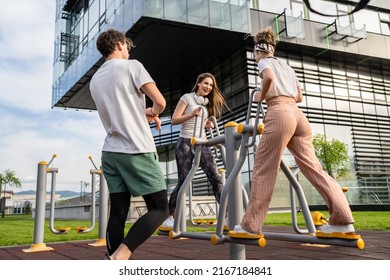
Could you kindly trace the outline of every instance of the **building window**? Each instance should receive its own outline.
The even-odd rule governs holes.
[[[381,33],[386,35],[390,35],[390,15],[386,13],[379,13],[380,23],[380,25]]]

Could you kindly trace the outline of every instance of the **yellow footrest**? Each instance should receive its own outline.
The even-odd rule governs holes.
[[[76,229],[77,232],[82,232],[88,229],[88,227],[84,226],[80,226],[76,227]]]
[[[203,219],[194,219],[193,222],[199,225],[207,222],[207,220]]]
[[[249,239],[254,240],[252,239],[257,239],[257,243],[259,247],[264,248],[266,245],[266,239],[265,239],[263,234],[257,234],[257,235],[245,233],[235,233],[233,229],[228,232],[228,236],[232,238],[243,239]]]
[[[335,238],[352,240],[356,240],[361,238],[361,236],[354,233],[332,232],[334,233],[323,233],[322,231],[318,230],[316,232],[316,237],[323,238]]]
[[[173,229],[170,227],[164,227],[160,226],[159,225],[158,230],[162,231],[166,231],[167,232],[171,231]]]
[[[257,239],[264,238],[264,236],[263,234],[253,235],[255,234],[241,233],[235,233],[234,230],[230,230],[228,233],[228,236],[233,238],[237,238],[252,239]]]
[[[69,227],[56,227],[55,229],[61,232],[66,232],[66,233],[70,231],[71,228]]]

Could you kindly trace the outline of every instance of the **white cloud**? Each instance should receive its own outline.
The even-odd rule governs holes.
[[[53,166],[59,168],[57,176],[57,189],[68,189],[78,191],[80,187],[80,181],[90,182],[91,176],[88,171],[94,167],[88,158],[91,155],[96,165],[100,166],[100,155],[105,133],[96,112],[51,109],[51,95],[54,42],[55,14],[55,0],[41,0],[37,1],[25,0],[12,1],[0,0],[0,159],[0,172],[9,169],[13,170],[22,181],[23,190],[35,190],[38,163],[42,161],[48,162],[53,154],[59,155],[53,160]]]
[[[100,166],[100,152],[104,137],[104,131],[101,125],[96,112],[52,110],[46,113],[32,113],[18,114],[19,110],[13,112],[9,112],[0,120],[2,128],[0,135],[0,153],[3,159],[0,163],[0,172],[8,168],[16,172],[16,176],[23,181],[23,190],[28,189],[34,189],[36,185],[37,166],[39,162],[44,161],[49,162],[53,154],[57,154],[52,166],[59,168],[59,172],[57,175],[58,186],[67,189],[78,189],[79,181],[91,181],[89,171],[93,166],[88,157],[91,156],[98,167]],[[4,112],[0,108],[0,113]]]
[[[52,68],[53,60],[55,16],[55,1],[50,0],[36,1],[23,0],[15,1],[10,1],[0,0],[0,75],[1,79],[0,88],[0,102],[9,106],[20,107],[30,110],[43,110],[50,108],[51,100]]]

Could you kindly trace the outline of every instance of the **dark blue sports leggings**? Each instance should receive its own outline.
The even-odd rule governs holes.
[[[176,146],[176,151],[175,151],[178,173],[178,183],[173,191],[170,196],[169,203],[169,212],[171,216],[175,211],[177,200],[178,193],[180,189],[191,169],[194,157],[194,155],[191,151],[191,146],[190,139],[179,137]],[[216,162],[209,147],[202,146],[201,156],[200,161],[200,165],[202,169],[205,173],[209,181],[213,188],[213,192],[216,199],[219,204],[222,189],[223,187],[221,177],[218,172]]]

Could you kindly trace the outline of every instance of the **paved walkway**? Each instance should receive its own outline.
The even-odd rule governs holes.
[[[390,260],[390,231],[358,231],[357,233],[361,235],[366,245],[363,250],[352,247],[345,247],[330,245],[310,244],[299,242],[273,240],[267,239],[267,244],[264,248],[248,245],[246,247],[246,259],[259,260],[363,260]],[[172,240],[165,236],[152,236],[134,252],[132,259],[139,260],[226,260],[230,259],[229,250],[229,243],[218,245],[212,245],[210,241],[194,239],[178,239]],[[86,241],[51,243],[45,244],[49,247],[51,247],[55,250],[44,252],[25,253],[22,249],[29,249],[30,245],[23,246],[5,247],[0,247],[0,260],[102,260],[106,251],[104,246],[97,247],[89,245],[95,241]],[[264,227],[265,232],[295,233],[288,227]]]

